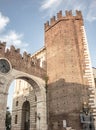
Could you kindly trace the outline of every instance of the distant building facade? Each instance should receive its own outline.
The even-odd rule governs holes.
[[[50,25],[49,22],[45,23],[45,30],[44,28],[45,34],[45,44],[44,48],[37,52],[33,55],[31,56],[33,63],[33,64],[37,64],[46,71],[45,79],[46,85],[46,98],[47,108],[46,106],[47,122],[48,130],[63,130],[68,128],[76,130],[82,130],[82,125],[80,119],[80,111],[82,111],[83,107],[83,103],[86,102],[91,109],[92,110],[92,114],[94,117],[94,122],[95,120],[95,113],[96,109],[95,96],[95,87],[92,68],[89,54],[88,45],[85,32],[83,20],[82,15],[80,11],[76,11],[76,16],[73,16],[71,11],[66,11],[66,16],[62,16],[62,12],[61,11],[57,14],[57,18],[55,18],[55,15],[50,21]],[[17,80],[16,83],[17,83],[15,88],[13,101],[12,118],[12,130],[18,129],[19,130],[37,130],[36,124],[38,119],[40,124],[41,119],[40,115],[37,114],[37,104],[38,104],[34,90],[33,91],[34,86],[29,86],[31,85],[25,82],[26,81]],[[42,130],[41,126],[39,130]]]
[[[93,73],[95,85],[96,88],[96,68],[95,67],[91,68],[93,69]]]
[[[25,80],[17,79],[15,85],[15,87],[13,97],[13,101],[12,118],[12,130],[16,129],[19,130],[36,130],[36,126],[37,114],[37,98],[35,92],[33,88],[35,86],[32,86],[27,82]],[[46,69],[45,68],[45,48],[43,48],[37,52],[33,55],[31,56],[32,64],[36,64],[42,68]]]

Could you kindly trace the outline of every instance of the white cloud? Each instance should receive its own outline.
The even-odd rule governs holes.
[[[25,48],[28,47],[28,44],[22,41],[23,35],[24,34],[19,34],[14,31],[9,31],[6,35],[2,35],[0,39],[1,41],[5,41],[7,44],[7,48],[8,48],[12,45],[13,45],[17,48],[21,48],[21,52],[27,49]]]
[[[92,22],[92,21],[96,20],[96,0],[94,0],[90,1],[90,0],[85,1],[77,0],[79,1],[75,0],[43,0],[43,3],[41,4],[41,8],[43,11],[47,11],[46,13],[44,12],[44,15],[47,15],[44,17],[49,16],[51,16],[57,12],[59,11],[57,10],[63,10],[61,11],[66,10],[73,10],[71,11],[75,12],[75,10],[81,10],[85,19],[88,21]]]
[[[58,5],[57,6],[63,1],[61,0],[45,0],[42,5],[41,8],[44,9],[48,9],[53,7],[54,9],[54,5]]]
[[[95,21],[96,19],[96,1],[94,0],[93,0],[90,5],[89,8],[88,12],[87,17],[86,19],[90,22]]]
[[[2,32],[5,28],[9,22],[10,21],[8,17],[2,15],[1,11],[0,14],[0,32]]]
[[[6,30],[6,27],[9,22],[10,21],[8,17],[2,15],[1,11],[0,13],[0,41],[2,42],[6,42],[7,44],[7,48],[8,48],[12,45],[13,45],[17,48],[20,48],[21,52],[26,51],[28,46],[28,43],[27,43],[23,41],[23,36],[24,38],[23,34],[20,34],[15,31],[11,30]]]
[[[87,5],[85,4],[87,4],[86,1],[77,0],[79,1],[76,0],[73,0],[72,4],[70,1],[70,6],[69,7],[73,9],[71,10],[80,10],[84,11],[85,10]],[[73,5],[73,3],[74,3],[74,4]]]
[[[39,8],[43,11],[46,10],[48,12],[43,14],[45,15],[43,18],[47,16],[50,16],[51,17],[56,11],[61,4],[64,0],[43,0],[43,3],[41,3],[41,7]]]
[[[86,8],[85,3],[87,2],[79,0],[78,1],[76,0],[43,0],[43,3],[41,5],[41,9],[45,11],[46,11],[48,12],[43,14],[45,15],[49,16],[47,15],[51,16],[57,12],[59,10],[63,10],[61,11],[66,10],[74,10],[72,11],[77,10],[84,10]]]

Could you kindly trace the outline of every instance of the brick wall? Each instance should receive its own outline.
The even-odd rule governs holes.
[[[80,11],[76,11],[76,16],[73,16],[71,11],[66,11],[66,16],[62,16],[62,12],[61,11],[57,14],[57,18],[53,17],[50,21],[50,24],[48,21],[45,25],[45,43],[47,58],[47,74],[49,78],[48,83],[48,92],[47,97],[48,105],[49,129],[52,130],[58,130],[62,129],[63,130],[63,120],[66,120],[68,126],[73,128],[77,130],[81,130],[82,129],[79,116],[80,116],[80,111],[82,110],[82,106],[83,102],[89,102],[89,96],[92,92],[88,90],[89,85],[88,82],[88,78],[84,78],[85,69],[85,65],[84,60],[85,62],[84,51],[84,47],[83,36],[82,32],[83,20],[82,15]]]
[[[34,60],[34,62],[30,54],[27,54],[27,52],[24,52],[21,56],[20,51],[20,49],[17,49],[12,45],[9,50],[8,47],[6,50],[6,43],[4,42],[0,42],[0,58],[7,58],[10,62],[12,66],[12,68],[13,68],[20,71],[27,73],[32,74],[38,77],[43,78],[44,78],[45,73],[46,73],[44,69],[40,67],[40,63],[36,57]]]

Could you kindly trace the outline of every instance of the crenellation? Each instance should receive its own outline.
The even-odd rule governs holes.
[[[60,20],[63,16],[62,15],[62,11],[59,11],[57,14],[57,20]]]
[[[18,69],[22,70],[26,69],[26,72],[28,68],[30,70],[29,73],[33,70],[34,70],[35,75],[36,73],[40,73],[40,76],[43,75],[43,71],[45,74],[44,70],[40,67],[40,59],[37,59],[36,56],[33,60],[30,53],[29,55],[27,52],[25,52],[22,54],[24,55],[20,54],[20,49],[18,48],[16,49],[12,44],[10,48],[6,48],[6,43],[2,43],[4,42],[0,43],[0,49],[1,47],[0,53],[0,57],[4,57],[8,59],[9,60],[10,58],[10,63],[12,64],[12,68],[16,69],[20,68]],[[23,67],[21,67],[22,64]],[[14,58],[15,56],[15,60]],[[38,69],[35,69],[36,68]]]
[[[1,42],[0,40],[0,50],[1,54],[4,54],[5,53],[6,43],[7,42]]]
[[[74,16],[72,14],[72,10],[68,11],[67,9],[65,12],[65,13],[67,17],[69,17]]]
[[[6,48],[6,50],[5,54],[6,58],[10,58],[11,56],[12,60],[15,55],[16,59],[21,60],[22,59],[22,55],[20,53],[20,49],[18,48],[16,49],[12,44],[10,48]]]
[[[6,48],[6,53],[9,53],[10,52],[9,48]]]
[[[50,20],[50,24],[53,25],[56,21],[56,19],[54,15]]]
[[[15,52],[15,48],[12,44],[10,47],[10,52]]]
[[[72,13],[72,10],[68,11],[67,9],[65,12],[65,16],[62,15],[62,11],[60,11],[57,13],[57,17],[53,16],[50,20],[50,22],[48,21],[46,22],[44,26],[45,26],[45,31],[47,31],[49,29],[62,20],[62,21],[65,20],[70,20],[71,19],[75,20],[78,19],[76,20],[82,19],[82,16],[81,11],[76,10],[76,14],[75,17]]]
[[[5,46],[6,48],[6,42],[1,42],[0,40],[0,46]]]
[[[16,48],[18,49],[15,49],[15,52],[20,53],[20,48]]]
[[[82,17],[82,15],[81,11],[76,10],[76,16]]]
[[[81,11],[76,10],[76,14],[75,18],[74,16],[75,20],[80,20],[81,18],[81,21],[83,18],[81,12]],[[82,21],[82,25],[83,25],[83,21]]]
[[[17,49],[12,45],[11,45],[9,50],[7,47],[6,52],[7,53],[12,53],[14,55],[15,54],[16,56],[16,52],[18,54],[20,54],[20,48],[17,48]]]
[[[48,27],[49,29],[49,21],[47,21],[44,25],[45,31]]]
[[[24,62],[28,62],[30,66],[40,67],[40,59],[35,58],[37,57],[31,58],[31,55],[26,53],[25,51],[23,54],[23,58],[22,58]]]
[[[6,49],[5,55],[7,59],[8,58],[10,54],[10,50],[11,49],[7,48]]]
[[[27,54],[27,52],[25,52],[24,51],[23,56],[24,61],[29,61],[31,58],[30,54]]]

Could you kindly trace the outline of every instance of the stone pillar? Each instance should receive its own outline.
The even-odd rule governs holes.
[[[43,90],[41,95],[40,91],[38,94],[37,92],[37,130],[47,130],[47,121],[46,108],[46,102],[45,98],[46,100],[45,96],[46,98],[45,91],[43,94]]]
[[[6,104],[7,94],[2,92],[1,90],[0,93],[0,130],[6,130],[5,124],[6,114]],[[0,87],[1,89],[1,85]]]

